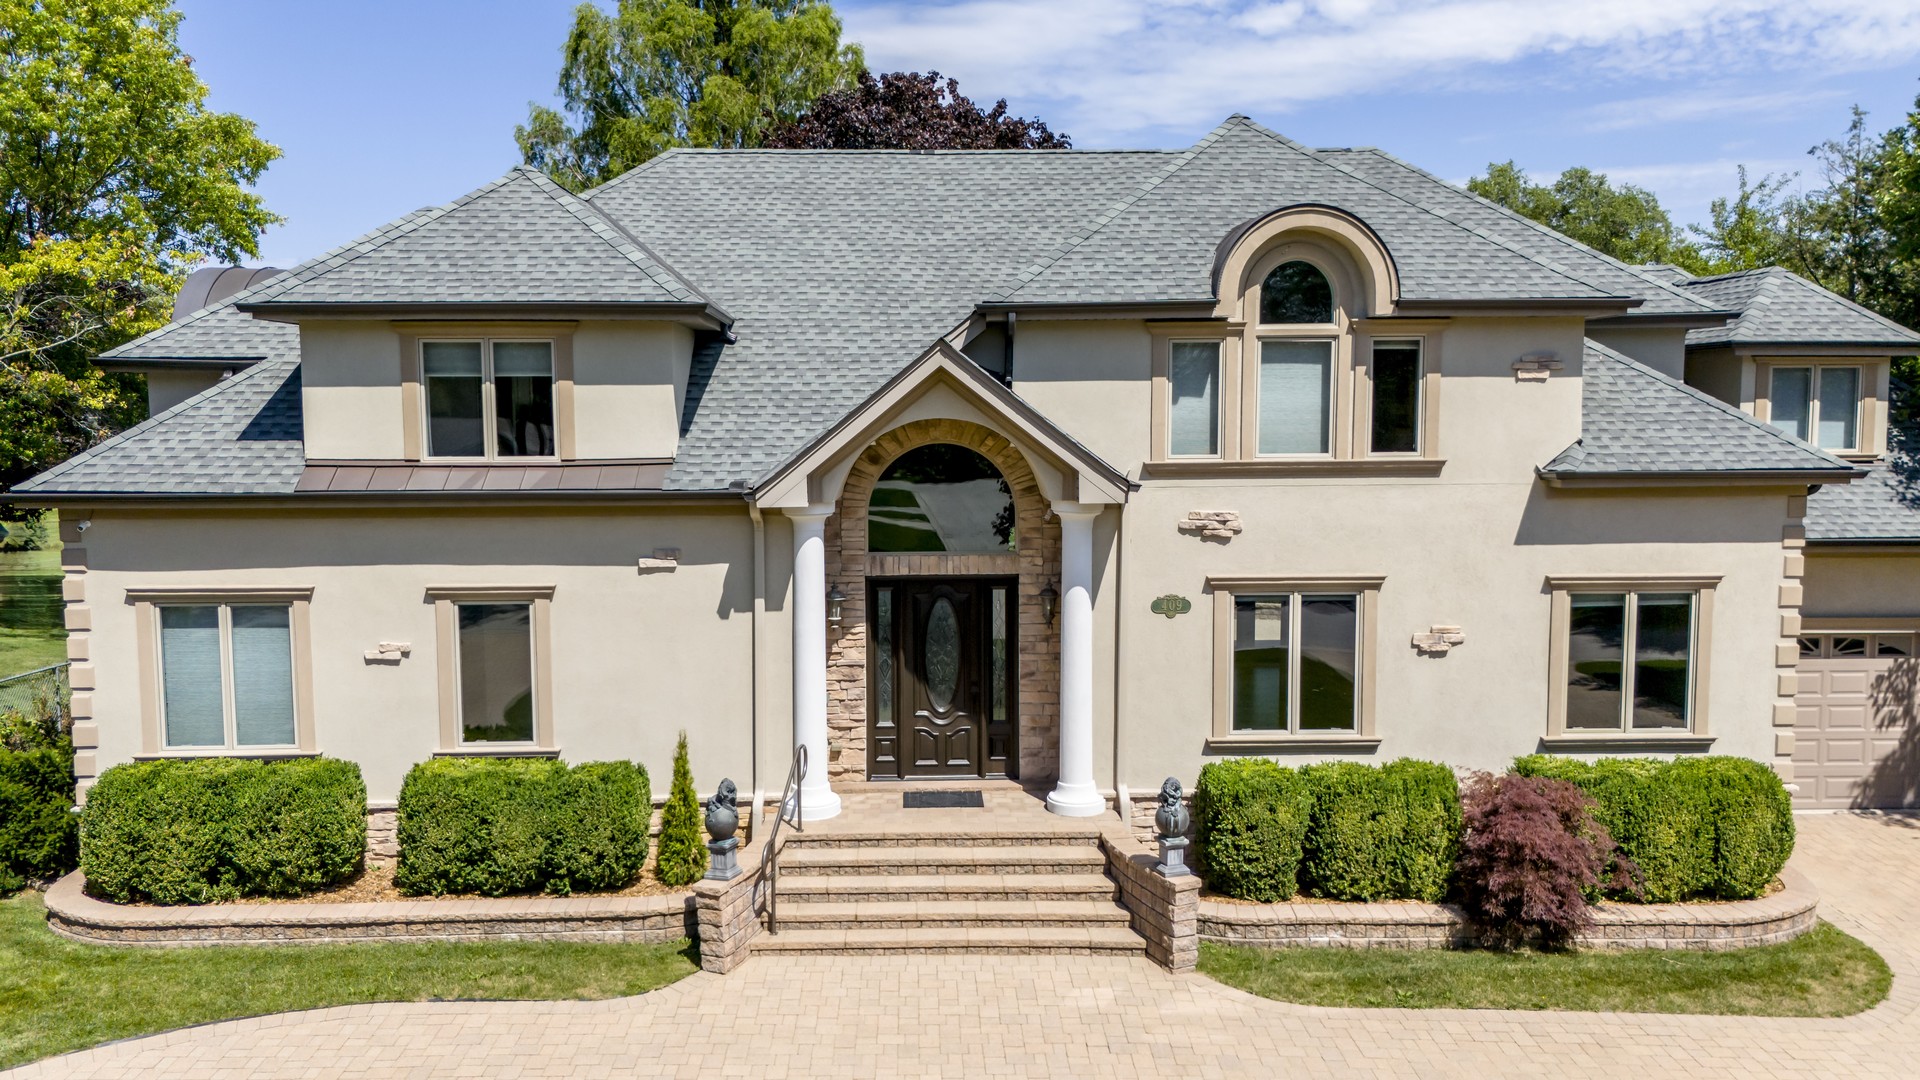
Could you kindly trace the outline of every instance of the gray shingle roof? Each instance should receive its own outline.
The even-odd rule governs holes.
[[[1296,201],[1338,205],[1366,221],[1390,245],[1407,299],[1648,298],[1647,311],[1712,311],[1714,303],[1677,291],[1656,274],[1624,266],[1375,151],[1309,151],[1237,116],[1189,151],[672,151],[577,199],[525,167],[449,205],[413,213],[241,295],[114,351],[112,357],[295,357],[296,329],[251,318],[236,306],[259,303],[691,301],[725,307],[738,341],[704,340],[695,355],[682,421],[680,452],[664,483],[670,490],[714,490],[757,479],[838,419],[984,302],[1125,302],[1211,299],[1214,251],[1221,237],[1247,220]],[[198,490],[292,490],[291,449],[242,434],[256,414],[264,429],[298,423],[298,395],[281,393],[289,369],[262,363],[249,377],[277,378],[276,395],[258,396],[262,384],[238,378],[40,478],[36,491],[121,481],[132,490],[185,491],[216,475],[232,486]]]
[[[441,207],[412,215],[248,292],[240,305],[364,303],[686,303],[703,301],[706,297],[625,230],[530,166],[517,166],[505,176]]]
[[[1309,151],[1242,117],[1234,117],[1176,160],[1166,171],[1103,211],[1097,225],[1045,261],[1025,269],[1011,286],[992,299],[1021,303],[1082,303],[1212,299],[1213,252],[1221,237],[1250,219],[1293,204],[1326,203],[1355,214],[1378,234],[1395,261],[1403,299],[1465,300],[1595,299],[1652,292],[1649,281],[1626,294],[1589,281],[1575,270],[1549,264],[1515,249],[1504,237],[1464,227],[1354,173],[1334,167]]]
[[[304,468],[298,363],[290,359],[270,359],[254,366],[95,447],[73,457],[15,487],[21,493],[51,492],[85,494],[280,494],[292,491]]]
[[[1852,471],[1853,465],[1795,440],[1734,407],[1589,339],[1585,344],[1582,377],[1582,437],[1541,469],[1551,475],[1637,474],[1803,470]]]
[[[980,301],[1019,268],[1035,261],[1176,156],[1165,152],[973,151],[918,153],[891,151],[715,151],[675,150],[586,195],[591,202],[650,243],[734,314],[737,344],[707,346],[695,357],[679,452],[666,486],[697,490],[757,479],[857,405],[971,313]]]
[[[1624,263],[1379,149],[1315,149],[1315,156],[1406,199],[1428,211],[1476,232],[1498,236],[1506,245],[1542,263],[1563,268],[1568,273],[1617,294],[1644,297],[1644,303],[1632,312],[1636,315],[1704,314],[1717,308],[1679,286],[1680,282],[1651,268]]]
[[[1717,306],[1742,313],[1725,327],[1689,331],[1688,346],[1735,344],[1826,344],[1883,345],[1910,350],[1920,349],[1920,335],[1777,266],[1687,281],[1686,289]]]
[[[1873,465],[1867,476],[1845,485],[1829,485],[1810,496],[1805,521],[1809,541],[1920,541],[1920,463],[1901,457]]]

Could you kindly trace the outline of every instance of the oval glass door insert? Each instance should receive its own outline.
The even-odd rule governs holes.
[[[924,657],[928,699],[934,711],[944,713],[952,706],[959,673],[959,659],[960,635],[957,615],[949,599],[941,598],[936,600],[929,614],[924,640]]]

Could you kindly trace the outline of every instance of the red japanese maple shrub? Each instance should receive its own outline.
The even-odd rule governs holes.
[[[1620,853],[1605,827],[1594,816],[1594,800],[1570,782],[1542,777],[1479,774],[1463,791],[1464,834],[1457,869],[1458,885],[1467,913],[1480,927],[1486,943],[1508,948],[1531,942],[1543,948],[1565,948],[1593,922],[1588,903],[1602,888],[1634,891],[1638,870]]]

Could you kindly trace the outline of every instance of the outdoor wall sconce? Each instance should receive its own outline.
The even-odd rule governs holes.
[[[1057,613],[1059,593],[1050,583],[1039,594],[1042,615],[1046,623],[1050,628],[1054,625]]]
[[[837,583],[831,587],[827,597],[827,609],[828,621],[833,624],[841,624],[844,613],[844,605],[848,597]]]

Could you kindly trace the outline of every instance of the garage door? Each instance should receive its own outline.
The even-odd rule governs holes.
[[[1865,633],[1861,634],[1813,634],[1801,636],[1795,737],[1796,806],[1807,809],[1900,808],[1920,806],[1920,719],[1916,719],[1916,680],[1920,670],[1914,633]]]

